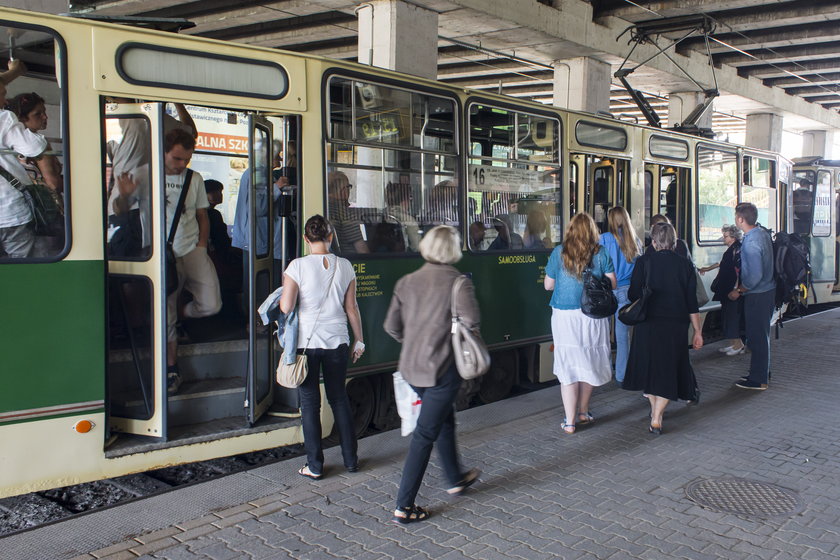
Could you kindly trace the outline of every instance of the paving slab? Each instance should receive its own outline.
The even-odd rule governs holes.
[[[458,436],[465,466],[482,468],[482,480],[461,500],[448,500],[445,480],[433,457],[417,502],[433,511],[429,521],[405,526],[389,523],[408,441],[395,430],[360,440],[361,473],[345,474],[338,448],[326,451],[325,480],[313,481],[297,476],[300,458],[261,467],[0,539],[0,559],[28,560],[117,557],[220,560],[230,558],[469,559],[546,558],[615,560],[627,558],[749,559],[840,558],[840,406],[840,309],[787,322],[779,340],[772,340],[772,385],[764,392],[742,391],[732,385],[748,368],[749,354],[730,357],[717,352],[721,342],[690,353],[703,394],[699,407],[673,402],[666,412],[663,436],[649,436],[647,401],[612,384],[596,390],[591,406],[597,421],[568,436],[560,429],[563,413],[558,385],[458,414]],[[802,505],[798,513],[768,518],[749,517],[703,507],[687,498],[685,488],[696,480],[731,477],[778,485],[796,494]]]

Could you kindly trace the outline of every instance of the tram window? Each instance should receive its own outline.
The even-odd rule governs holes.
[[[439,224],[460,227],[458,142],[455,132],[455,104],[453,100],[399,88],[333,76],[328,83],[330,120],[328,128],[330,139],[328,146],[327,213],[336,230],[333,249],[340,254],[367,253],[417,253],[422,233]]]
[[[720,230],[724,225],[733,223],[735,206],[737,205],[738,165],[737,154],[709,147],[701,146],[697,149],[698,169],[698,191],[697,196],[698,242],[721,242]]]
[[[810,171],[802,172],[796,171],[794,181],[794,189],[791,196],[791,200],[793,224],[793,232],[806,235],[811,234],[811,226],[813,215],[813,209],[815,185],[817,178],[816,172]]]
[[[579,121],[575,128],[575,135],[579,144],[587,146],[623,151],[627,146],[627,134],[624,129],[593,122]]]
[[[144,115],[125,118],[105,117],[105,184],[108,224],[106,243],[108,258],[115,260],[145,260],[151,256],[151,144],[150,123]],[[115,108],[116,104],[109,105]]]
[[[148,278],[109,275],[108,282],[109,295],[108,302],[108,399],[111,415],[128,418],[149,419],[154,414],[153,345],[152,313],[153,307],[152,285]]]
[[[776,226],[775,222],[776,210],[776,193],[774,189],[764,188],[757,188],[744,185],[741,200],[743,202],[751,202],[756,206],[758,213],[757,222],[768,228],[775,230]]]
[[[69,191],[63,172],[66,162],[66,88],[62,87],[66,73],[64,62],[68,57],[60,40],[50,31],[40,28],[14,27],[14,23],[5,22],[0,34],[0,68],[10,68],[0,74],[0,109],[0,161],[3,171],[0,181],[0,259],[18,262],[22,260],[55,261],[69,250],[70,216],[64,212]],[[28,199],[38,201],[33,205],[42,209],[37,220]]]
[[[472,151],[469,164],[467,213],[470,225],[469,245],[472,251],[550,250],[560,239],[561,232],[560,209],[560,188],[561,172],[558,149],[559,120],[480,104],[472,104],[469,111],[470,144],[483,146],[480,152]]]
[[[649,228],[650,220],[653,214],[652,210],[653,206],[653,173],[647,169],[644,174],[644,227],[646,230]]]
[[[651,155],[664,158],[684,161],[688,160],[689,152],[688,142],[682,140],[662,137],[654,135],[649,139],[649,150]]]
[[[768,159],[751,156],[744,156],[743,167],[744,174],[743,183],[753,187],[768,188],[772,188],[775,183],[774,170],[775,172],[775,162]]]

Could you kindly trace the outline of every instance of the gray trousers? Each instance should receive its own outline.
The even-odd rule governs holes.
[[[774,309],[775,289],[766,292],[754,294],[748,293],[744,295],[744,306],[743,311],[744,315],[747,344],[751,352],[750,366],[748,379],[757,383],[767,384],[769,375],[770,349],[770,323]]]
[[[35,242],[35,235],[34,220],[22,225],[0,228],[0,257],[21,258],[31,257]]]

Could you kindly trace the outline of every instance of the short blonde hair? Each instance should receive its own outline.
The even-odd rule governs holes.
[[[456,229],[450,226],[440,225],[433,228],[423,236],[419,244],[419,249],[421,254],[426,261],[436,264],[453,264],[461,260],[462,256],[460,235]]]

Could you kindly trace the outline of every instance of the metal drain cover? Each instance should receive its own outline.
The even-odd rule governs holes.
[[[705,508],[747,517],[764,518],[793,515],[803,508],[797,492],[774,484],[739,478],[726,477],[714,479],[703,479],[692,482],[686,487],[685,491],[688,498]]]

